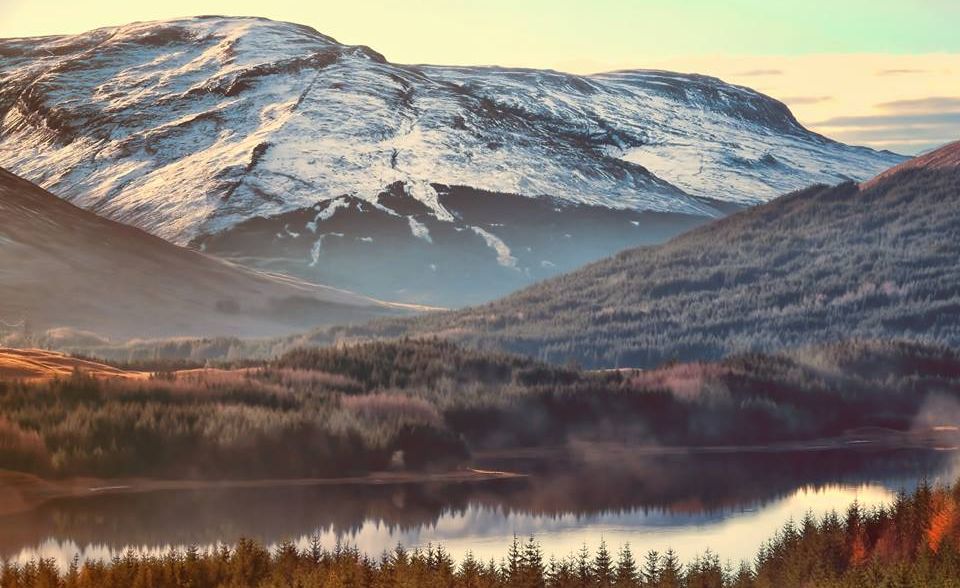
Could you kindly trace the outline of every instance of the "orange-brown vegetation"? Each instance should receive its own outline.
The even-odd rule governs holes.
[[[274,361],[230,367],[177,366],[173,371],[156,371],[144,364],[128,370],[99,364],[97,369],[48,369],[46,378],[0,380],[0,468],[59,478],[76,476],[211,479],[294,478],[351,476],[398,466],[439,469],[467,462],[474,451],[575,446],[601,448],[605,442],[628,443],[632,451],[741,448],[799,445],[815,440],[843,437],[876,446],[894,440],[956,444],[949,431],[930,433],[933,427],[955,427],[960,420],[960,357],[948,349],[893,343],[856,342],[780,356],[746,355],[713,364],[671,365],[647,372],[589,372],[551,366],[517,356],[466,349],[440,340],[406,340],[330,348],[294,350]],[[61,365],[92,366],[89,360],[52,355]]]
[[[145,379],[149,374],[143,372],[123,370],[106,364],[74,357],[61,353],[39,349],[17,349],[0,347],[0,380],[42,381],[57,378],[66,378],[77,372],[95,378]]]
[[[909,170],[936,170],[960,167],[960,140],[926,154],[916,157],[885,171],[860,185],[862,190],[867,190],[891,178],[897,174]]]

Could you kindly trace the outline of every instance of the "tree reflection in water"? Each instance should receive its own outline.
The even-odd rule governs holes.
[[[512,457],[488,458],[483,467],[528,472],[530,477],[455,484],[401,484],[194,490],[108,495],[48,502],[31,512],[0,518],[0,558],[26,559],[39,555],[67,563],[73,556],[106,558],[129,547],[159,552],[174,546],[229,544],[244,536],[271,544],[288,537],[305,543],[316,533],[328,546],[341,539],[376,556],[400,542],[410,546],[441,542],[457,557],[469,549],[478,555],[501,557],[512,536],[536,534],[547,552],[565,555],[585,542],[596,545],[602,534],[611,545],[628,541],[637,549],[674,547],[686,558],[709,547],[732,560],[750,556],[787,518],[845,508],[855,499],[867,506],[888,502],[899,488],[911,490],[921,478],[949,480],[953,477],[955,453],[924,450],[874,451],[833,450],[798,452],[632,456],[627,452],[614,450],[562,455],[551,459]]]

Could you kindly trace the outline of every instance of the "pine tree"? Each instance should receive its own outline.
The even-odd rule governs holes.
[[[613,570],[613,561],[607,548],[605,540],[601,538],[601,541],[596,556],[593,563],[593,569],[594,585],[600,588],[607,588],[612,586],[614,577]]]
[[[659,586],[661,574],[660,556],[658,552],[654,550],[649,550],[646,556],[644,566],[641,575],[642,586],[646,588],[653,588]]]
[[[323,554],[323,550],[319,535],[315,533],[311,535],[309,550],[309,559],[314,565],[318,565],[320,562]]]
[[[668,548],[663,557],[660,578],[658,583],[658,587],[663,588],[680,588],[682,577],[682,569],[678,557],[672,548]]]
[[[72,588],[78,585],[79,579],[79,572],[80,568],[79,561],[79,556],[75,554],[69,565],[65,579],[65,584],[66,588]],[[5,585],[2,578],[3,574],[0,572],[0,585]]]
[[[520,585],[524,587],[535,588],[541,588],[545,585],[544,580],[545,571],[543,561],[543,555],[540,546],[532,535],[524,546],[522,560],[522,580]]]
[[[482,572],[482,567],[477,561],[470,550],[465,555],[459,570],[459,581],[457,585],[466,588],[478,588],[480,585],[480,579]]]
[[[455,574],[455,564],[451,555],[444,549],[442,545],[438,545],[435,553],[434,564],[434,570],[439,580],[446,585],[450,585]]]
[[[729,582],[730,588],[753,588],[754,584],[754,580],[752,572],[749,566],[746,562],[741,562],[739,567]]]
[[[633,588],[639,585],[639,577],[636,562],[630,549],[629,542],[620,549],[616,569],[614,585],[617,588]]]
[[[592,584],[591,579],[591,569],[589,557],[589,552],[585,543],[584,543],[579,551],[577,555],[576,566],[577,579],[581,588],[586,588]]]
[[[581,585],[580,581],[576,572],[576,563],[573,557],[569,556],[558,561],[553,559],[553,568],[548,576],[548,586],[551,588],[571,588]]]
[[[508,583],[514,585],[522,580],[522,555],[520,543],[518,537],[514,534],[513,539],[508,551],[505,569],[505,576]]]
[[[688,571],[686,575],[686,584],[687,588],[723,588],[723,573],[719,558],[708,549],[703,556],[697,557],[694,560],[688,567]]]

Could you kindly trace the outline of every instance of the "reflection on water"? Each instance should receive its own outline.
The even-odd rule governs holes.
[[[34,511],[0,519],[0,558],[22,560],[42,555],[66,563],[76,555],[85,558],[108,558],[129,547],[155,553],[189,545],[209,546],[249,536],[271,544],[288,537],[306,544],[316,534],[329,547],[342,540],[376,556],[400,542],[411,547],[440,542],[457,558],[469,550],[482,559],[501,559],[512,536],[536,536],[550,555],[565,556],[585,544],[594,549],[602,537],[614,548],[628,542],[637,553],[671,546],[685,559],[710,548],[732,561],[752,558],[760,544],[791,518],[845,509],[855,500],[866,507],[889,503],[900,488],[911,490],[920,479],[951,481],[954,453],[907,450],[894,452],[832,451],[784,454],[690,455],[585,460],[579,455],[560,463],[507,459],[488,465],[529,471],[530,478],[458,484],[409,484],[390,486],[302,487],[160,492],[145,494],[103,496],[50,502]]]

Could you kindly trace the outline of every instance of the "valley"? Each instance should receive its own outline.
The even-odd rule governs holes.
[[[551,366],[522,357],[470,350],[434,339],[295,349],[274,360],[168,371],[143,367],[130,371],[79,360],[70,375],[29,381],[20,372],[0,383],[1,468],[54,479],[74,477],[215,480],[247,480],[357,477],[385,471],[511,470],[488,465],[497,457],[538,457],[546,462],[562,448],[612,455],[835,451],[850,446],[890,449],[951,447],[956,445],[956,417],[960,408],[960,360],[952,350],[915,344],[854,342],[775,355],[735,355],[721,362],[667,365],[654,370],[592,372]],[[19,359],[26,353],[8,349],[1,357]]]
[[[748,0],[734,10],[709,3],[437,3],[275,3],[247,8],[264,16],[215,15],[213,2],[56,6],[57,0],[0,1],[0,72],[0,588],[320,587],[503,588],[947,588],[960,584],[960,163],[957,41],[952,7],[778,5]]]

